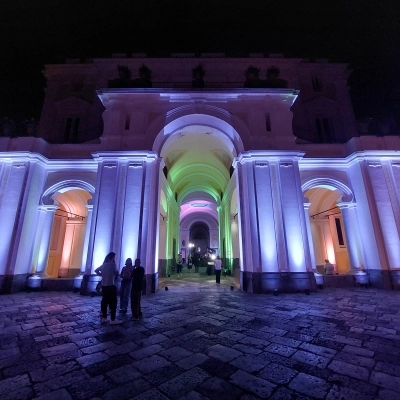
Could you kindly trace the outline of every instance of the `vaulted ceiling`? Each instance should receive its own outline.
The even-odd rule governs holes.
[[[168,178],[172,190],[178,194],[178,202],[181,206],[183,216],[195,213],[211,213],[217,218],[216,206],[230,179],[230,169],[233,159],[236,155],[231,141],[219,131],[200,125],[191,125],[181,129],[170,137],[165,143],[161,154],[168,169]]]

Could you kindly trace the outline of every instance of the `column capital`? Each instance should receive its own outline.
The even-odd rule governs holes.
[[[304,157],[305,152],[289,151],[275,151],[253,150],[251,151],[246,151],[239,154],[233,161],[233,167],[236,168],[238,164],[256,163],[260,166],[268,167],[270,162],[282,162],[290,164],[293,162],[298,161]]]
[[[39,211],[50,212],[51,212],[55,213],[59,207],[58,203],[57,205],[39,205],[38,207]]]
[[[135,163],[131,165],[135,166],[138,163],[148,162],[152,162],[160,160],[157,153],[153,151],[112,151],[108,152],[102,152],[92,153],[93,158],[100,162],[104,161],[108,162],[112,161],[115,162],[122,161],[131,163]]]
[[[341,210],[346,209],[355,209],[357,206],[357,204],[353,202],[339,202],[341,203],[337,203],[337,205]]]

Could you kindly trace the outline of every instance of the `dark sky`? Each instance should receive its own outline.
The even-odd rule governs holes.
[[[282,53],[288,56],[327,58],[333,61],[348,62],[354,71],[350,80],[357,116],[376,116],[399,111],[395,101],[400,102],[400,0],[348,0],[344,1],[308,0],[275,1],[231,0],[144,0],[106,1],[78,0],[1,0],[0,5],[0,117],[7,116],[14,118],[38,117],[43,97],[44,80],[41,73],[44,64],[62,62],[67,58],[107,57],[116,52],[143,52],[149,55],[167,55],[172,52],[224,52],[229,55],[241,55],[249,52]]]

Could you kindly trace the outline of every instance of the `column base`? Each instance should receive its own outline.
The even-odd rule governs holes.
[[[26,281],[26,286],[28,290],[37,290],[42,288],[42,286],[43,280],[41,275],[37,274],[32,274],[34,275],[29,276],[27,280]]]
[[[396,271],[381,270],[375,269],[369,269],[365,271],[367,273],[369,280],[369,285],[374,288],[382,289],[387,290],[391,290],[393,289],[392,282],[392,277],[393,277],[392,273]]]
[[[89,296],[101,295],[101,292],[97,292],[96,289],[98,282],[101,281],[101,276],[99,276],[95,274],[96,275],[83,275],[79,293],[82,295],[91,295]]]
[[[395,290],[400,290],[400,270],[391,270],[390,273],[392,284],[392,288]]]
[[[260,294],[273,293],[292,293],[317,291],[317,285],[313,272],[293,272],[271,273],[268,272],[260,273],[241,271],[240,278],[240,284],[243,291]]]
[[[159,277],[158,273],[153,273],[155,274],[146,274],[145,277],[145,283],[143,291],[143,294],[157,293],[159,286]]]
[[[0,275],[0,294],[10,294],[20,292],[26,290],[26,286],[27,274],[19,274],[15,275]]]
[[[75,292],[80,291],[82,283],[82,282],[84,275],[85,274],[81,273],[74,278],[73,289]]]

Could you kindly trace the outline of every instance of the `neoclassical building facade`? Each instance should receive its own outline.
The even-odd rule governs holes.
[[[208,54],[197,58],[190,55],[177,55],[164,59],[139,57],[99,59],[45,66],[46,93],[37,137],[0,137],[0,258],[0,293],[10,293],[28,288],[45,288],[53,290],[78,290],[83,294],[92,293],[96,284],[94,272],[109,251],[116,252],[118,265],[122,267],[126,258],[140,258],[146,272],[146,293],[158,291],[158,278],[170,274],[179,251],[186,257],[195,248],[212,249],[221,256],[228,271],[240,278],[241,290],[258,293],[316,290],[317,286],[351,286],[365,282],[376,288],[399,289],[400,282],[400,136],[359,136],[347,85],[348,73],[347,65],[279,57],[226,58],[221,55]],[[323,276],[323,264],[327,258],[336,267],[334,276]]]

